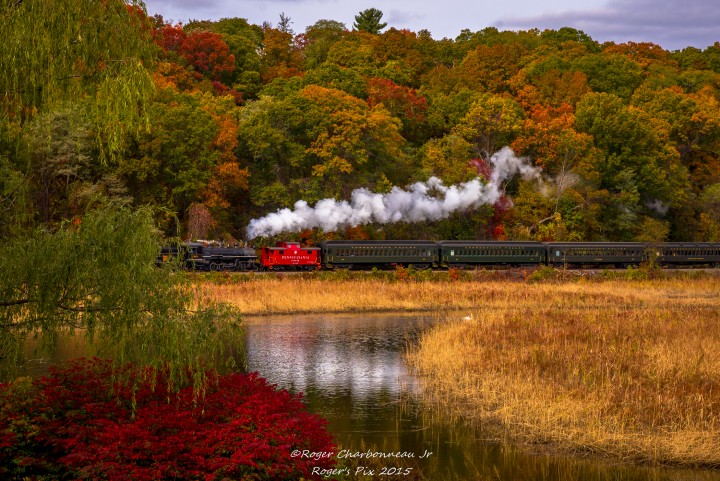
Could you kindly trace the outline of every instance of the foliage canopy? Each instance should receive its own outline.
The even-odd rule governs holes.
[[[719,45],[671,52],[649,42],[600,43],[578,29],[503,31],[494,28],[461,31],[455,39],[433,39],[430,33],[388,28],[379,9],[360,11],[351,31],[341,22],[323,18],[296,35],[283,14],[279,25],[253,25],[241,17],[170,25],[160,17],[149,18],[137,0],[92,3],[70,0],[63,2],[10,2],[3,5],[0,31],[9,41],[0,46],[0,107],[0,213],[3,235],[42,224],[55,230],[64,220],[83,216],[95,196],[155,207],[156,221],[166,234],[174,233],[173,214],[180,219],[183,235],[188,235],[193,211],[206,214],[207,236],[241,241],[249,220],[303,200],[312,203],[327,197],[346,199],[355,188],[385,191],[436,175],[451,183],[473,178],[496,150],[508,145],[543,169],[545,185],[540,191],[515,180],[506,187],[506,202],[436,224],[371,226],[344,232],[293,234],[316,242],[325,237],[457,237],[556,240],[624,240],[644,238],[644,227],[678,241],[712,238],[720,227],[700,199],[707,188],[720,182],[720,78]]]
[[[22,117],[37,111],[49,111],[69,100],[89,98],[89,114],[96,124],[98,138],[111,154],[117,153],[124,135],[142,124],[142,104],[151,94],[153,88],[147,68],[153,63],[156,54],[151,39],[151,26],[138,1],[109,0],[102,2],[88,2],[81,0],[51,0],[39,2],[33,1],[4,2],[0,10],[0,35],[4,40],[0,45],[0,91],[5,93],[0,101],[2,119]]]

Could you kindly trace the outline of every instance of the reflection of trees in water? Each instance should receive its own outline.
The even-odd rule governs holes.
[[[261,326],[252,326],[247,335],[248,357],[248,369],[260,371],[262,375],[281,386],[305,392],[313,389],[332,394],[350,393],[354,402],[362,403],[374,398],[379,393],[386,392],[396,395],[409,381],[407,369],[400,355],[404,348],[405,331],[413,328],[417,323],[417,319],[407,319],[407,324],[399,329],[394,318],[390,319],[373,316],[356,316],[360,318],[298,318],[285,323],[269,322]]]
[[[275,319],[247,326],[246,343],[249,369],[258,371],[272,383],[304,393],[306,401],[311,409],[329,420],[329,426],[343,446],[357,448],[363,444],[375,446],[380,450],[399,450],[416,451],[423,446],[422,432],[415,432],[415,417],[401,401],[401,395],[408,386],[414,386],[414,381],[410,376],[402,358],[408,334],[420,328],[424,321],[421,317],[362,315],[349,316],[319,317],[305,317],[283,320]]]
[[[47,340],[40,334],[27,338],[23,347],[23,364],[19,366],[14,375],[37,377],[49,374],[49,368],[67,361],[83,357],[92,357],[97,355],[97,351],[86,344],[85,331],[80,328],[73,332],[63,331],[53,338]],[[41,347],[44,342],[53,344],[52,350],[48,350]]]

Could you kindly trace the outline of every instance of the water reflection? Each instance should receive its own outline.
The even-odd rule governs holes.
[[[621,481],[720,481],[720,472],[647,468],[531,453],[514,448],[484,441],[481,433],[459,421],[449,424],[445,415],[437,416],[414,400],[420,385],[405,366],[402,356],[408,342],[414,342],[422,331],[438,321],[433,315],[363,315],[342,315],[284,316],[248,319],[246,326],[246,355],[249,370],[256,371],[281,387],[304,393],[310,409],[328,419],[329,427],[343,447],[355,450],[374,446],[373,450],[414,452],[418,457],[427,450],[433,453],[429,458],[412,462],[403,460],[400,465],[422,470],[427,479],[448,480]]]
[[[413,394],[419,393],[420,383],[408,371],[402,357],[408,342],[414,342],[421,332],[438,321],[434,315],[364,315],[292,316],[246,319],[246,357],[249,370],[256,371],[281,387],[304,393],[309,409],[328,419],[329,427],[343,447],[355,450],[368,449],[389,452],[403,451],[412,452],[419,456],[427,450],[433,453],[427,460],[403,461],[394,464],[419,470],[430,480],[565,481],[720,481],[720,472],[682,469],[643,468],[627,465],[532,453],[510,446],[487,442],[482,433],[463,424],[461,420],[450,423],[447,414],[423,406]],[[36,352],[35,341],[27,342],[26,353],[29,360],[22,370],[22,375],[38,376],[46,374],[48,366],[70,359],[95,354],[84,342],[82,333],[59,336],[55,354],[49,359]],[[396,476],[386,478],[400,480],[405,478]]]
[[[72,332],[61,332],[51,339],[45,339],[38,335],[31,336],[26,339],[23,352],[23,362],[18,366],[14,368],[9,367],[0,374],[0,380],[8,380],[19,376],[40,377],[48,374],[51,367],[61,364],[65,361],[86,357],[92,357],[97,355],[97,350],[86,342],[85,331],[79,329]],[[43,343],[49,343],[49,346],[43,347]]]
[[[397,396],[403,381],[411,380],[401,357],[397,354],[404,349],[407,339],[411,338],[431,319],[403,316],[370,316],[364,317],[352,316],[318,317],[303,316],[253,320],[249,321],[246,338],[248,365],[249,370],[259,370],[282,387],[305,391],[315,389],[332,396],[347,394],[360,404],[376,397],[377,392],[385,392]]]

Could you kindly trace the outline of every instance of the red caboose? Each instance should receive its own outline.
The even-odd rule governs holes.
[[[264,270],[303,270],[312,271],[320,268],[321,264],[320,248],[301,247],[300,242],[278,242],[275,247],[262,247],[261,254],[261,262]]]

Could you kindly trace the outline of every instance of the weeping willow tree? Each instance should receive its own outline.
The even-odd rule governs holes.
[[[122,143],[127,133],[147,125],[144,109],[154,93],[150,70],[156,50],[151,38],[153,27],[140,0],[0,0],[0,225],[3,247],[0,251],[0,377],[7,377],[22,361],[29,337],[39,337],[43,351],[51,350],[62,333],[84,334],[95,353],[122,363],[130,361],[149,366],[168,368],[181,380],[189,367],[200,387],[204,369],[218,367],[230,354],[227,349],[238,339],[239,320],[234,311],[200,302],[182,273],[155,268],[154,263],[161,241],[149,209],[137,209],[105,201],[64,210],[63,214],[80,222],[62,221],[62,215],[49,224],[38,213],[35,192],[42,172],[34,171],[32,160],[57,144],[78,143],[78,139],[37,138],[38,127],[62,112],[79,112],[80,123],[97,141],[94,150],[79,146],[62,150],[70,165],[90,163],[97,166],[122,154]]]
[[[13,239],[0,250],[0,366],[6,377],[22,362],[27,338],[39,336],[38,347],[45,352],[51,351],[60,334],[84,335],[96,355],[113,358],[119,365],[129,361],[143,365],[170,369],[177,379],[183,379],[187,368],[191,369],[200,387],[204,370],[226,366],[240,340],[239,316],[228,308],[200,303],[184,273],[154,266],[161,240],[153,224],[152,214],[148,209],[106,205],[91,212],[79,223],[70,223],[54,232],[38,229],[30,235]]]
[[[62,103],[83,101],[97,124],[98,139],[103,145],[102,153],[114,154],[119,149],[123,134],[129,129],[136,129],[144,124],[143,106],[154,90],[148,70],[152,62],[154,48],[151,39],[151,26],[142,3],[136,0],[0,0],[0,117],[7,132],[7,124],[21,123],[39,112],[52,110]]]

